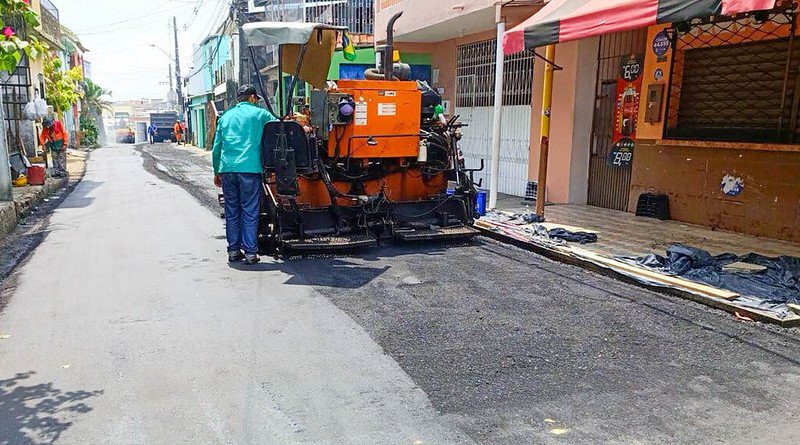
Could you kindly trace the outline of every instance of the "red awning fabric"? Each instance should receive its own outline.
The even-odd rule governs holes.
[[[729,15],[760,10],[769,10],[775,8],[776,0],[551,0],[544,7],[523,23],[506,32],[503,38],[503,46],[505,54],[509,55],[528,49],[609,33],[641,28],[660,23],[676,22],[719,14]]]

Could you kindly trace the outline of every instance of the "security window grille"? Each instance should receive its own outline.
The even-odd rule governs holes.
[[[24,106],[30,101],[29,90],[31,85],[30,80],[30,71],[27,57],[25,57],[20,63],[15,71],[7,80],[2,83],[3,102],[6,120],[16,120],[20,121],[25,120],[23,113]]]
[[[666,137],[711,140],[790,143],[796,139],[798,106],[800,102],[800,74],[800,44],[795,37],[795,12],[779,12],[770,14],[762,13],[736,19],[726,17],[677,25],[673,29],[674,57],[668,99]]]
[[[31,74],[30,63],[27,57],[23,57],[12,74],[10,76],[4,72],[2,84],[3,102],[6,121],[21,121],[26,119],[22,114],[22,110],[30,100]],[[27,38],[27,30],[21,16],[16,15],[12,17],[5,17],[4,20],[7,25],[13,27],[21,38]]]
[[[456,107],[481,107],[494,105],[495,62],[496,46],[496,39],[457,46],[457,64]],[[503,105],[530,105],[532,98],[532,89],[534,54],[531,49],[526,51],[505,57],[504,72]]]
[[[318,2],[310,1],[306,1],[306,16],[308,21],[325,23],[340,26],[348,27],[350,33],[357,34],[373,34],[373,6],[374,2],[371,0],[350,0],[346,1],[324,1]]]
[[[30,65],[28,58],[24,56],[12,74],[1,73],[0,91],[3,97],[4,124],[6,128],[7,143],[10,151],[22,150],[25,146],[23,131],[25,127],[25,118],[23,112],[24,106],[31,100],[30,91],[31,84]],[[3,17],[4,22],[15,29],[21,38],[27,38],[27,30],[21,17],[17,15],[12,17]]]

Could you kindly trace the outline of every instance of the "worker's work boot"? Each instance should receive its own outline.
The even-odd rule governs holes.
[[[246,254],[245,257],[245,264],[250,265],[254,265],[259,263],[260,259],[258,255],[254,254]]]
[[[228,261],[231,263],[239,262],[245,259],[245,255],[240,251],[235,251],[237,252],[229,252],[228,255]]]

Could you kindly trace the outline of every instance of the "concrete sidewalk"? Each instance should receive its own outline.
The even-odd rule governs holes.
[[[67,166],[69,173],[69,178],[47,178],[46,183],[41,186],[30,185],[22,187],[15,187],[13,191],[13,202],[0,202],[0,243],[4,240],[7,235],[13,231],[19,221],[30,213],[32,207],[41,202],[56,191],[80,180],[84,174],[89,153],[84,151],[70,149],[68,153]]]

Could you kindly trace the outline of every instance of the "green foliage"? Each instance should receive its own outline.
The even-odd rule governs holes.
[[[87,78],[82,81],[83,99],[83,109],[101,116],[104,111],[113,111],[113,107],[111,102],[103,99],[103,96],[111,95],[111,91],[106,90],[92,81],[93,80]]]
[[[56,56],[45,59],[44,65],[45,89],[46,100],[54,109],[59,115],[69,109],[81,99],[83,92],[81,88],[81,84],[84,79],[81,67],[76,67],[66,71],[61,71],[62,61]]]
[[[39,25],[39,18],[30,5],[30,0],[0,0],[0,36],[0,71],[13,72],[25,54],[31,60],[36,60],[42,57],[47,51],[47,47],[34,37],[29,37],[25,40],[18,37],[15,30],[5,24],[8,17],[21,17],[27,27],[32,28]]]
[[[80,131],[84,132],[84,136],[81,141],[81,146],[84,147],[95,148],[99,146],[98,141],[98,136],[99,132],[95,120],[86,114],[82,114],[80,118]]]

